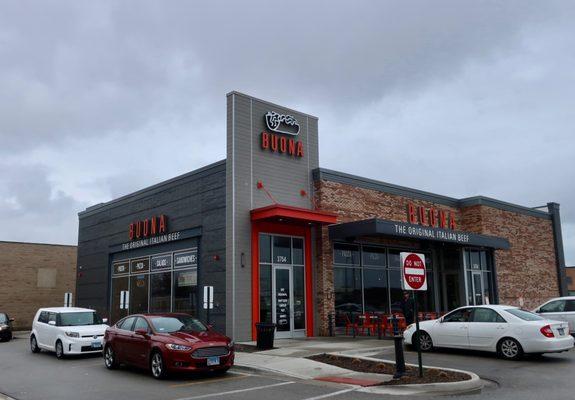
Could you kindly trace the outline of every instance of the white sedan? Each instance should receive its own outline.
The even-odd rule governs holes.
[[[530,312],[512,306],[498,305],[460,307],[439,319],[420,322],[419,344],[422,351],[429,351],[436,347],[443,347],[469,349],[496,352],[503,358],[515,360],[521,358],[526,353],[536,354],[569,351],[574,345],[574,339],[569,333],[569,328],[567,322],[552,321]],[[414,344],[416,328],[415,324],[411,324],[404,332],[405,342],[410,345]]]

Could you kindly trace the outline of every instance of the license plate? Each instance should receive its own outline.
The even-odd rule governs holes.
[[[563,336],[564,334],[564,328],[558,328],[558,332],[560,336]]]
[[[207,366],[213,366],[220,365],[220,358],[216,356],[217,357],[208,357],[207,360]]]
[[[98,341],[93,341],[91,345],[91,347],[95,349],[97,348],[101,348],[102,346],[100,342]]]

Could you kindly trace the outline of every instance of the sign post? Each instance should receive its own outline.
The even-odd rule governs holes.
[[[207,324],[210,324],[210,310],[213,309],[213,286],[204,286],[203,295],[203,307],[206,311],[206,316]]]
[[[400,253],[400,257],[402,268],[402,288],[405,290],[409,290],[413,291],[414,299],[414,315],[416,326],[416,331],[414,334],[418,356],[419,376],[423,378],[423,373],[421,349],[419,338],[419,321],[418,312],[417,291],[427,291],[427,286],[425,262],[425,255],[416,253],[404,252]]]

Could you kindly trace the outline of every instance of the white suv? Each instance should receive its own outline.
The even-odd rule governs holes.
[[[44,308],[38,310],[34,319],[30,336],[30,348],[33,353],[37,353],[43,350],[54,351],[59,359],[63,358],[67,355],[72,355],[102,352],[102,342],[107,325],[107,320],[102,320],[94,310],[81,308],[65,307],[58,308]]]

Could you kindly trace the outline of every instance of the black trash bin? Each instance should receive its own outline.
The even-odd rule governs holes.
[[[273,349],[274,336],[275,332],[276,324],[272,323],[256,323],[257,339],[257,348],[261,350]]]

